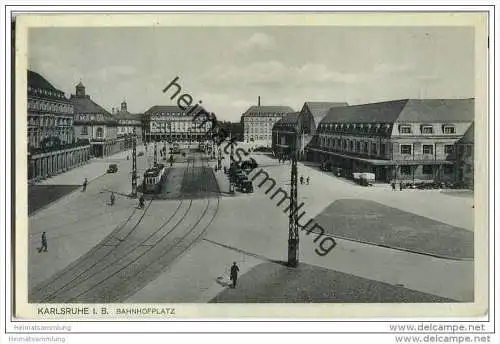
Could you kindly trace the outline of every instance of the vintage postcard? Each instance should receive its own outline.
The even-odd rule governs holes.
[[[107,319],[302,318],[440,316],[476,316],[488,313],[488,69],[488,15],[480,12],[442,13],[229,13],[19,14],[15,19],[15,123],[16,131],[15,316],[25,319]]]

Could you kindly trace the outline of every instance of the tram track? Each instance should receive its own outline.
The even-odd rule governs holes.
[[[211,201],[209,197],[196,221],[183,232],[180,226],[192,212],[193,198],[187,200],[187,208],[174,225],[168,227],[166,231],[162,233],[165,228],[179,212],[186,199],[181,200],[173,214],[154,231],[139,242],[126,242],[126,237],[136,230],[140,220],[127,236],[111,247],[108,253],[96,263],[74,277],[59,288],[42,298],[42,302],[77,302],[118,301],[143,286],[145,281],[155,277],[169,264],[193,245],[206,231],[214,219],[219,207],[219,197],[213,215],[206,221],[205,217],[211,205]],[[96,271],[95,267],[111,254],[116,258]],[[191,169],[188,162],[185,174],[190,174],[194,178],[195,172],[195,159],[193,159]],[[207,222],[202,227],[201,231],[197,230],[202,221]],[[103,246],[106,241],[104,240],[94,248],[98,250],[98,246]],[[92,270],[91,274],[82,279],[81,277]],[[205,192],[208,182],[204,181],[203,186]],[[174,233],[175,229],[180,229],[181,234]],[[170,261],[166,261],[166,255],[170,255]],[[119,251],[124,249],[125,253]]]

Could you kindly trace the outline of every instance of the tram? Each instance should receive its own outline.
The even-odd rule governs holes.
[[[145,171],[144,175],[143,184],[143,193],[158,193],[161,191],[161,187],[165,177],[166,167],[162,164],[157,164],[156,166]]]

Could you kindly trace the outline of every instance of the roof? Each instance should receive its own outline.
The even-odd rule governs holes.
[[[259,116],[277,113],[280,114],[290,113],[294,111],[293,109],[287,106],[252,106],[244,112],[242,116],[245,117],[250,117]]]
[[[28,70],[27,72],[27,76],[28,94],[31,96],[62,101],[64,102],[68,102],[68,100],[65,96],[64,92],[55,88],[53,85],[42,76],[34,71]],[[39,92],[40,89],[43,92]]]
[[[470,122],[474,120],[474,98],[470,98],[466,99],[409,99],[406,105],[398,118],[398,122],[434,122],[439,121],[440,123],[461,122]]]
[[[474,121],[469,127],[462,138],[457,142],[460,144],[473,144],[474,142]]]
[[[331,107],[343,107],[348,106],[348,103],[344,102],[305,102],[303,108],[307,108],[312,115],[314,120],[315,125],[319,124],[327,114]]]
[[[99,105],[90,99],[90,96],[84,96],[80,97],[80,96],[71,95],[71,100],[74,105],[74,113],[76,114],[80,113],[84,114],[88,113],[89,114],[94,114],[98,113],[110,116],[112,115],[109,112]]]
[[[190,106],[188,107],[184,110],[180,107],[175,105],[155,105],[145,111],[144,115],[149,115],[157,113],[182,113],[182,115],[194,115],[195,113],[199,113],[202,109],[204,110],[202,106],[197,106],[197,109],[191,113],[187,114],[194,106]]]
[[[400,100],[382,102],[350,106],[334,108],[330,110],[321,123],[382,123],[407,122],[438,122],[442,123],[453,122],[465,122],[472,121],[474,116],[474,99],[406,99]]]
[[[288,113],[284,115],[281,119],[274,124],[273,129],[284,125],[291,124],[297,124],[300,113],[301,112],[291,112],[293,113]]]

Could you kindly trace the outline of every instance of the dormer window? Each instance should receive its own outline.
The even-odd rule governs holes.
[[[443,133],[446,134],[454,134],[456,133],[455,128],[454,126],[450,125],[446,125],[444,126],[443,127]]]
[[[430,125],[423,125],[421,128],[422,135],[423,134],[433,134],[433,127]]]
[[[399,132],[402,134],[411,134],[411,126],[407,125],[400,125],[399,128]]]

